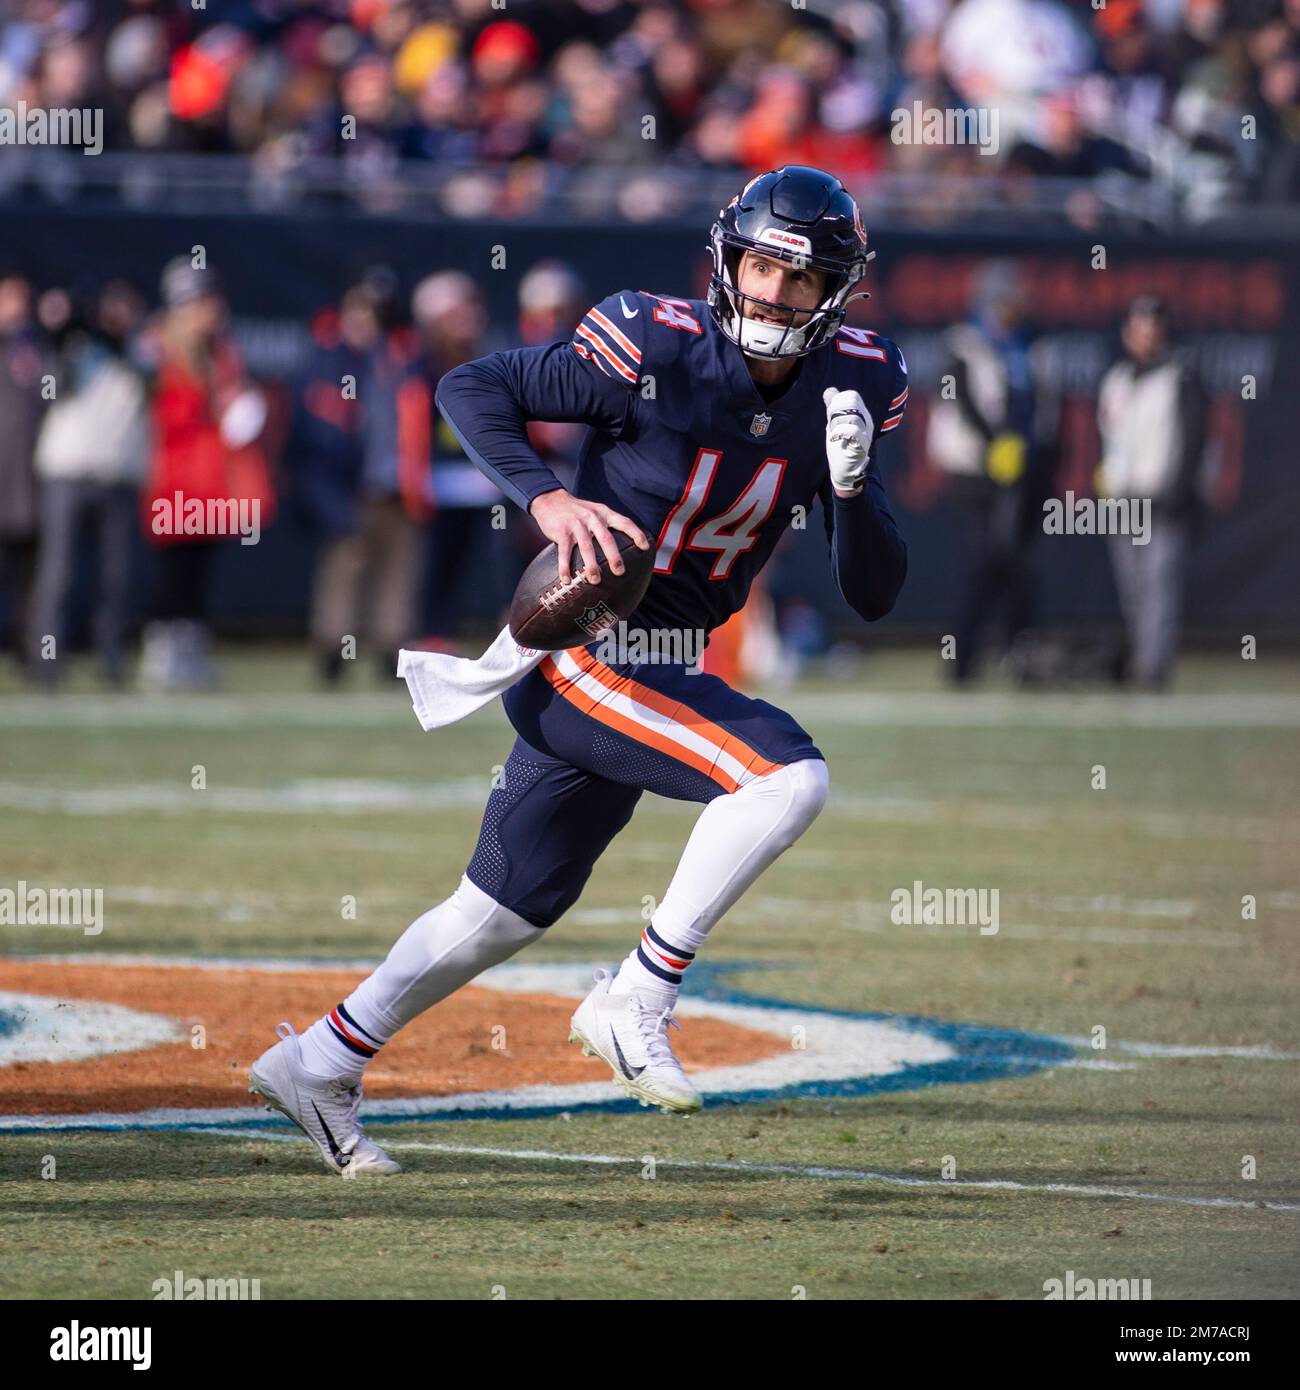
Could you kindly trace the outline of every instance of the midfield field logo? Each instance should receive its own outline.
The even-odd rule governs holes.
[[[281,1018],[302,1028],[370,971],[370,961],[324,966],[292,961],[203,961],[120,956],[115,958],[47,957],[12,960],[0,998],[0,1131],[279,1126],[247,1093],[247,1066],[267,1045]],[[730,982],[742,969],[751,979],[758,966],[696,964],[679,1003],[679,1056],[711,1107],[781,1098],[847,1096],[1023,1075],[1071,1060],[1075,1048],[1054,1038],[926,1018],[826,1009],[739,991]],[[520,1118],[590,1110],[635,1110],[637,1105],[567,1042],[569,1015],[591,985],[593,963],[512,962],[489,971],[400,1033],[366,1074],[366,1121]]]

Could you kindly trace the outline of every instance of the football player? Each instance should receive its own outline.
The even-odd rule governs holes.
[[[440,383],[437,403],[473,461],[557,543],[562,578],[574,546],[590,576],[600,556],[622,573],[616,532],[655,552],[653,578],[626,632],[679,634],[713,630],[744,605],[751,584],[792,519],[821,503],[835,580],[848,603],[868,621],[889,613],[904,580],[907,556],[874,461],[879,440],[900,425],[909,393],[904,359],[894,343],[843,321],[870,257],[858,207],[838,179],[812,167],[788,166],[752,179],[720,214],[711,231],[712,271],[706,302],[625,289],[589,309],[569,341],[491,354],[449,372]],[[253,1065],[250,1087],[303,1128],[335,1171],[387,1173],[399,1166],[362,1131],[358,1118],[364,1067],[405,1024],[485,970],[535,940],[576,902],[599,856],[629,821],[643,792],[702,803],[703,808],[663,898],[615,975],[602,972],[572,1018],[570,1039],[604,1060],[627,1093],[666,1111],[692,1113],[702,1098],[674,1055],[668,1034],[680,985],[719,919],[820,813],[829,791],[826,763],[809,735],[789,714],[679,660],[606,661],[582,646],[548,656],[504,692],[505,709],[518,736],[499,783],[489,795],[476,850],[455,892],[412,923],[373,974],[300,1036],[282,1023],[279,1041]],[[573,491],[566,491],[530,446],[525,427],[534,418],[589,425]],[[641,642],[641,653],[664,651],[662,640]]]

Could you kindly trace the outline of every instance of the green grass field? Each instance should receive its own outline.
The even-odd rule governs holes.
[[[1018,1077],[868,1095],[712,1106],[686,1121],[647,1112],[383,1125],[376,1133],[407,1171],[389,1182],[339,1182],[291,1132],[0,1133],[0,1293],[7,1297],[150,1297],[153,1280],[173,1274],[260,1278],[262,1298],[601,1297],[1038,1299],[1052,1277],[1150,1278],[1154,1298],[1300,1298],[1300,1135],[1298,1131],[1300,662],[1187,659],[1173,694],[948,692],[929,658],[886,653],[851,678],[762,693],[793,711],[829,758],[833,800],[812,828],[712,935],[709,961],[749,963],[736,986],[801,1004],[929,1017],[1085,1040],[1103,1026],[1108,1048],[1079,1047],[1078,1062]],[[248,648],[225,656],[226,688],[218,695],[164,700],[99,694],[88,674],[54,699],[0,686],[0,880],[103,885],[110,923],[98,938],[48,927],[2,928],[7,955],[66,952],[378,959],[409,921],[452,889],[473,849],[480,807],[512,736],[497,707],[441,733],[421,734],[401,685],[315,694],[300,653]],[[696,808],[647,798],[597,869],[580,905],[528,953],[544,960],[617,960],[636,941],[643,895],[663,893]],[[1000,930],[893,924],[889,895],[912,884],[999,889]],[[356,920],[341,919],[340,898],[356,896]]]

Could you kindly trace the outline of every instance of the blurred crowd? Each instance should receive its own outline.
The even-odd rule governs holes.
[[[287,380],[252,382],[232,335],[228,305],[217,272],[182,256],[163,268],[156,311],[124,280],[81,289],[36,289],[18,269],[0,266],[0,595],[10,615],[8,642],[34,681],[53,686],[63,677],[73,584],[93,554],[93,642],[106,681],[123,683],[127,645],[142,626],[140,679],[148,689],[205,688],[214,683],[210,629],[214,576],[222,550],[255,542],[277,517],[308,541],[315,554],[310,630],[321,677],[333,684],[359,656],[390,678],[402,644],[454,650],[461,620],[497,620],[528,561],[544,542],[532,522],[476,470],[436,410],[434,396],[440,374],[497,346],[542,344],[569,336],[590,302],[577,273],[561,261],[539,261],[520,280],[515,331],[491,336],[482,292],[470,277],[453,269],[429,275],[405,297],[391,269],[373,266],[313,318],[303,366]],[[561,479],[571,483],[583,429],[571,424],[530,425],[531,441]],[[150,594],[140,612],[133,576],[142,536],[150,548]]]
[[[748,171],[803,161],[864,181],[879,171],[1127,178],[1170,184],[1208,207],[1242,199],[1291,200],[1300,192],[1300,0],[923,0],[514,0],[505,8],[486,0],[221,0],[198,8],[176,0],[12,0],[0,38],[0,105],[103,108],[107,150],[244,153],[272,178],[318,156],[332,157],[357,184],[386,178],[400,161],[423,161],[449,177],[444,200],[452,213],[527,212],[556,180],[614,164],[629,174],[627,215],[655,216],[671,175],[690,169]],[[890,113],[919,101],[927,107],[994,107],[1001,118],[996,157],[983,157],[973,146],[893,143]]]
[[[1083,201],[1117,179],[1171,188],[1204,213],[1241,200],[1294,201],[1300,191],[1300,0],[537,0],[120,0],[9,0],[0,29],[0,108],[101,108],[105,150],[245,156],[269,179],[323,164],[360,189],[424,166],[439,180],[445,209],[468,218],[530,213],[560,179],[612,187],[626,216],[670,213],[663,191],[693,169],[721,178],[798,161],[830,168],[860,188],[882,172],[909,176],[961,216],[966,175],[993,176],[1022,189],[1065,177]],[[35,680],[57,682],[85,536],[96,536],[93,635],[105,678],[121,683],[127,639],[143,626],[141,678],[154,687],[201,687],[213,681],[208,622],[220,554],[280,517],[308,536],[315,555],[310,630],[322,678],[337,682],[358,653],[389,674],[399,644],[454,645],[471,583],[480,610],[504,603],[541,537],[471,465],[433,405],[439,374],[490,349],[566,337],[591,300],[576,271],[560,261],[535,265],[521,281],[516,323],[494,331],[478,286],[460,271],[439,271],[409,290],[382,266],[367,271],[311,323],[306,365],[289,380],[253,382],[234,338],[217,272],[183,259],[165,267],[159,285],[34,286],[19,267],[0,265],[0,598],[12,645]],[[1033,622],[1032,539],[1052,465],[1051,434],[1035,392],[1022,295],[993,278],[947,341],[947,372],[965,384],[956,403],[936,406],[927,446],[960,519],[956,679],[969,680],[999,629],[1010,643]],[[1157,305],[1127,329],[1098,424],[1111,476],[1157,505],[1157,541],[1111,556],[1130,641],[1115,667],[1160,685],[1172,666],[1191,515],[1199,405]],[[891,139],[894,112],[967,107],[997,111],[997,148]],[[582,430],[535,424],[533,441],[563,480],[569,478]],[[1149,425],[1137,461],[1112,422],[1140,402]],[[239,496],[256,516],[176,515],[181,495],[202,507]],[[152,550],[152,598],[134,603],[141,532]],[[24,159],[6,148],[0,179]]]
[[[334,686],[359,659],[391,680],[400,646],[458,651],[461,638],[501,624],[520,574],[544,543],[534,523],[473,466],[434,402],[441,374],[494,349],[568,339],[594,296],[568,263],[540,260],[520,278],[514,324],[493,329],[480,286],[461,270],[438,270],[404,292],[391,268],[373,265],[313,317],[298,367],[282,379],[253,381],[240,356],[218,272],[183,256],[164,266],[153,311],[135,286],[113,278],[92,288],[35,288],[21,272],[0,266],[0,602],[10,630],[0,635],[35,682],[54,687],[65,675],[76,582],[89,571],[90,635],[105,681],[124,684],[137,631],[141,634],[138,678],[146,689],[203,689],[215,684],[210,622],[216,578],[278,521],[279,579],[310,579],[308,631],[320,679]],[[1098,469],[1089,496],[1122,501],[1141,526],[1103,532],[1125,631],[1067,669],[1039,639],[1036,564],[1045,533],[1044,503],[1055,494],[1060,448],[1059,404],[1036,365],[1031,302],[1015,261],[989,261],[972,283],[967,316],[944,333],[938,377],[953,389],[925,392],[924,453],[942,477],[952,539],[944,574],[953,605],[949,674],[962,685],[1004,656],[1021,680],[1126,678],[1153,689],[1167,684],[1177,653],[1188,555],[1206,511],[1206,398],[1197,372],[1178,351],[1161,301],[1142,295],[1129,308],[1111,364],[1098,383]],[[707,662],[749,662],[749,673],[776,680],[830,645],[827,618],[809,599],[784,543],[749,607],[711,641]],[[584,429],[576,424],[532,422],[530,441],[563,483],[571,486]]]

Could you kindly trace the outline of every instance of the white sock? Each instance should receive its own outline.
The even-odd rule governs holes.
[[[675,1001],[684,973],[716,923],[779,855],[799,838],[824,806],[830,784],[825,762],[818,758],[791,763],[707,804],[697,820],[668,889],[636,947],[623,962],[610,990],[615,995],[645,989]]]
[[[310,1073],[359,1081],[367,1063],[400,1028],[490,966],[499,963],[542,935],[541,930],[495,901],[464,876],[452,896],[417,919],[394,944],[384,962],[336,1008],[313,1024],[301,1037],[303,1063]]]

